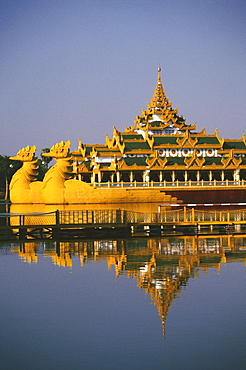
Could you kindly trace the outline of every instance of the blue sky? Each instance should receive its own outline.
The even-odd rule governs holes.
[[[167,95],[189,124],[197,123],[197,131],[207,126],[207,133],[212,133],[218,127],[220,137],[239,139],[246,130],[246,2],[238,0],[213,1],[185,0],[134,0],[130,1],[102,0],[2,0],[0,5],[1,17],[1,145],[0,154],[15,155],[18,150],[27,145],[37,145],[37,156],[42,148],[49,147],[60,141],[71,140],[71,150],[75,149],[79,138],[85,143],[104,143],[106,133],[111,137],[113,125],[120,131],[133,124],[136,115],[146,108],[155,88],[159,62],[162,69],[162,81]]]

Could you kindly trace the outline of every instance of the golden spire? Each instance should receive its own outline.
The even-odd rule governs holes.
[[[167,109],[169,113],[170,110],[172,110],[172,103],[168,101],[168,97],[167,99],[162,83],[161,76],[161,68],[159,64],[158,69],[158,74],[156,87],[153,96],[148,104],[148,108],[146,112],[148,114],[155,114],[162,115],[163,113],[167,113]]]
[[[157,81],[154,93],[147,106],[147,109],[142,111],[142,115],[136,117],[134,123],[140,125],[145,128],[149,121],[150,122],[155,121],[159,121],[165,125],[169,123],[175,124],[178,122],[183,125],[185,121],[182,116],[178,116],[178,108],[172,109],[172,103],[166,95],[164,89],[162,82],[161,75],[161,68],[159,64],[157,70],[158,74],[157,77]]]
[[[161,78],[161,68],[159,64],[158,69],[158,76],[157,83],[162,83]]]

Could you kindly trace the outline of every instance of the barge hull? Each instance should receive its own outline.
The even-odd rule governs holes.
[[[246,202],[246,189],[226,189],[222,190],[216,189],[211,189],[209,190],[177,190],[173,191],[165,190],[166,194],[181,200],[185,203],[231,203]]]

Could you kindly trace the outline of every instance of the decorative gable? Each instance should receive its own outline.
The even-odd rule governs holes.
[[[81,139],[79,139],[78,142],[78,149],[80,153],[82,156],[82,157],[86,157],[86,148],[82,143]]]
[[[112,162],[110,163],[109,170],[113,171],[117,171],[118,169],[118,161],[116,156],[114,156],[114,158]]]
[[[192,167],[197,168],[202,168],[205,162],[205,158],[197,157],[196,152],[193,152],[193,153],[192,157],[186,157],[184,160],[184,162],[188,168]]]
[[[115,146],[116,142],[115,138],[114,136],[111,140],[107,134],[106,136],[106,141],[105,143],[108,148],[111,149]]]
[[[162,167],[164,168],[167,162],[167,158],[165,156],[163,159],[159,157],[159,151],[155,150],[154,155],[154,157],[151,157],[146,159],[146,163],[150,168],[157,167]]]
[[[121,154],[124,154],[125,150],[125,143],[123,142],[124,143],[119,142],[118,145],[119,151],[120,149]]]
[[[177,138],[176,143],[182,148],[194,148],[197,143],[198,143],[198,139],[196,138],[192,138],[189,130],[186,130],[183,138]]]
[[[91,163],[90,169],[93,170],[94,173],[98,173],[100,170],[100,163],[98,163],[94,160],[92,160]]]
[[[146,140],[148,143],[151,149],[153,148],[154,144],[154,138],[155,137],[151,136],[148,135],[146,139]]]
[[[229,155],[229,157],[223,157],[221,160],[221,162],[225,168],[238,168],[242,161],[242,158],[235,158],[234,155],[233,150],[230,150]]]
[[[98,151],[94,148],[96,147],[93,147],[90,153],[90,156],[93,158],[98,157]]]

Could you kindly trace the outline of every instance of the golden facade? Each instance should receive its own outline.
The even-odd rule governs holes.
[[[113,203],[155,202],[168,203],[196,201],[201,202],[223,202],[227,201],[241,202],[246,200],[246,141],[244,133],[240,139],[220,139],[217,128],[213,134],[207,134],[205,128],[196,133],[196,125],[188,125],[183,117],[179,115],[178,108],[172,109],[172,103],[167,97],[162,84],[160,67],[159,66],[156,88],[146,110],[143,110],[141,116],[137,116],[133,125],[127,128],[122,132],[114,128],[112,138],[107,137],[104,145],[86,145],[79,140],[77,150],[70,152],[70,142],[62,142],[53,146],[47,155],[56,159],[56,165],[50,168],[42,182],[34,184],[33,179],[36,169],[36,164],[32,146],[22,149],[26,152],[30,149],[29,161],[21,157],[21,150],[14,159],[23,160],[23,166],[16,175],[11,184],[11,202],[16,203]]]

